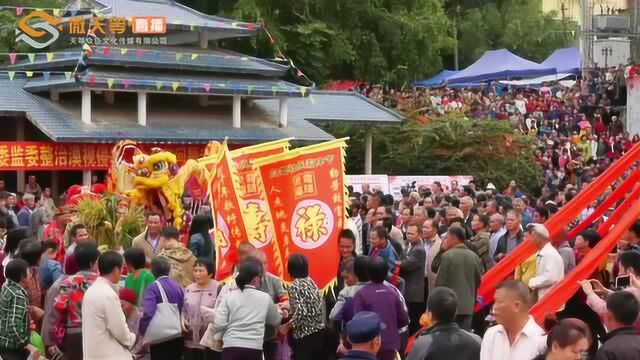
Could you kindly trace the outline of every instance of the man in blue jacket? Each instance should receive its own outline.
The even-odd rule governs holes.
[[[387,264],[388,269],[391,270],[394,268],[397,257],[395,251],[388,238],[388,234],[386,230],[383,226],[375,226],[370,232],[370,238],[371,248],[369,252],[369,257],[380,257],[384,259]]]

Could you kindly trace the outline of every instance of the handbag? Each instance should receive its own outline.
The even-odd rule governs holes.
[[[145,344],[153,345],[175,339],[182,336],[181,318],[178,305],[169,303],[164,289],[159,281],[155,281],[161,295],[162,301],[156,305],[156,311],[149,324],[145,337]]]

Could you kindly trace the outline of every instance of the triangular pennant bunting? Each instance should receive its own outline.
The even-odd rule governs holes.
[[[22,7],[16,7],[16,14],[17,16],[21,16],[24,10],[24,8]]]
[[[26,76],[29,78],[33,77],[34,72],[32,71],[26,71]]]
[[[136,57],[140,58],[140,57],[144,56],[144,52],[145,53],[143,49],[137,49],[136,52]]]
[[[9,71],[8,74],[10,80],[13,81],[13,80],[15,76],[15,72],[13,71]]]
[[[207,83],[208,84],[204,84],[203,86],[206,92],[210,92],[211,86],[211,85]]]
[[[51,62],[52,61],[54,57],[54,53],[48,53],[46,54],[47,58],[47,61]]]
[[[249,60],[248,57],[242,57],[241,60],[244,61],[248,61]]]
[[[109,56],[110,52],[111,52],[111,48],[107,47],[104,47],[102,50],[103,55],[105,56]]]
[[[191,55],[191,59],[192,61],[198,58],[199,54],[195,53],[194,53]]]
[[[128,89],[130,84],[130,81],[126,79],[122,81],[124,82],[123,83],[124,89]]]
[[[178,82],[172,82],[172,89],[174,92],[180,87],[180,83]]]
[[[231,28],[235,28],[239,25],[238,24],[237,22],[232,22],[231,26],[233,27]]]
[[[29,53],[28,56],[30,63],[33,63],[35,60],[35,54],[33,53]]]
[[[195,28],[195,24],[194,22],[190,22],[189,24],[191,32],[192,30],[193,32]]]
[[[88,79],[88,85],[91,87],[95,84],[96,80],[95,76],[89,76]]]
[[[70,13],[71,17],[75,17],[78,11],[76,9],[72,9],[71,11],[70,9]]]
[[[69,80],[71,78],[72,74],[72,72],[65,72],[65,76],[66,80]]]
[[[126,55],[128,53],[128,49],[125,48],[121,48],[120,50],[120,54],[122,55]]]
[[[59,9],[53,9],[53,14],[54,16],[59,17],[61,13],[61,10]]]
[[[48,72],[43,72],[43,77],[45,81],[48,81],[50,77],[50,72],[46,71]]]
[[[276,95],[279,88],[278,86],[272,86],[272,92],[274,96]]]
[[[252,31],[254,31],[255,27],[254,23],[248,23],[247,26],[247,30]]]
[[[176,54],[176,61],[180,61],[182,59],[183,55],[184,54],[179,52],[177,53]]]
[[[161,90],[164,85],[164,82],[162,81],[156,81],[155,84],[155,86],[158,91]]]
[[[247,94],[249,94],[250,95],[252,91],[255,87],[256,86],[250,85],[248,86],[247,87]]]
[[[115,80],[113,79],[107,79],[108,88],[111,89],[113,87]]]
[[[305,97],[306,93],[307,93],[308,89],[307,87],[300,87],[300,90],[302,97]]]
[[[17,56],[17,54],[15,53],[9,53],[8,55],[10,59],[11,64],[15,64]]]

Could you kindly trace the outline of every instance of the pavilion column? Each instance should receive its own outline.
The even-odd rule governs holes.
[[[92,174],[91,170],[84,170],[82,173],[82,182],[83,186],[91,186],[91,182]]]
[[[50,100],[54,102],[59,102],[60,98],[60,92],[57,90],[51,90],[50,95]]]
[[[233,127],[236,128],[241,128],[241,97],[238,95],[234,95],[233,98]]]
[[[115,102],[115,92],[111,91],[105,91],[103,94],[105,103],[109,105],[113,105]]]
[[[208,47],[209,40],[208,36],[208,32],[206,30],[202,30],[198,32],[198,36],[199,44],[200,48],[205,49],[209,48]]]
[[[138,124],[141,126],[146,126],[147,124],[147,93],[143,91],[141,91],[137,93],[137,116]]]
[[[22,118],[17,121],[16,126],[16,141],[25,141],[25,133],[26,119]],[[23,170],[16,171],[17,189],[18,192],[24,192],[25,188],[24,189],[26,182],[25,171]]]
[[[287,127],[288,119],[288,98],[285,97],[281,97],[279,101],[279,126],[282,127]]]
[[[365,138],[365,162],[364,166],[365,170],[365,175],[369,175],[372,174],[372,150],[373,136],[371,127],[366,129]]]
[[[92,110],[91,105],[92,107],[91,100],[92,102],[91,95],[91,90],[89,89],[83,89],[82,92],[82,104],[81,109],[82,107],[81,114],[82,122],[86,124],[91,124]]]

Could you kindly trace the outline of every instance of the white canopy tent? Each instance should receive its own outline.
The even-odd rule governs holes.
[[[560,73],[562,74],[542,76],[536,78],[517,80],[505,80],[499,81],[499,83],[507,85],[521,86],[534,85],[538,85],[544,82],[550,82],[557,81],[563,86],[571,87],[575,84],[576,80],[560,80],[571,77],[575,77],[575,75],[567,73]]]

